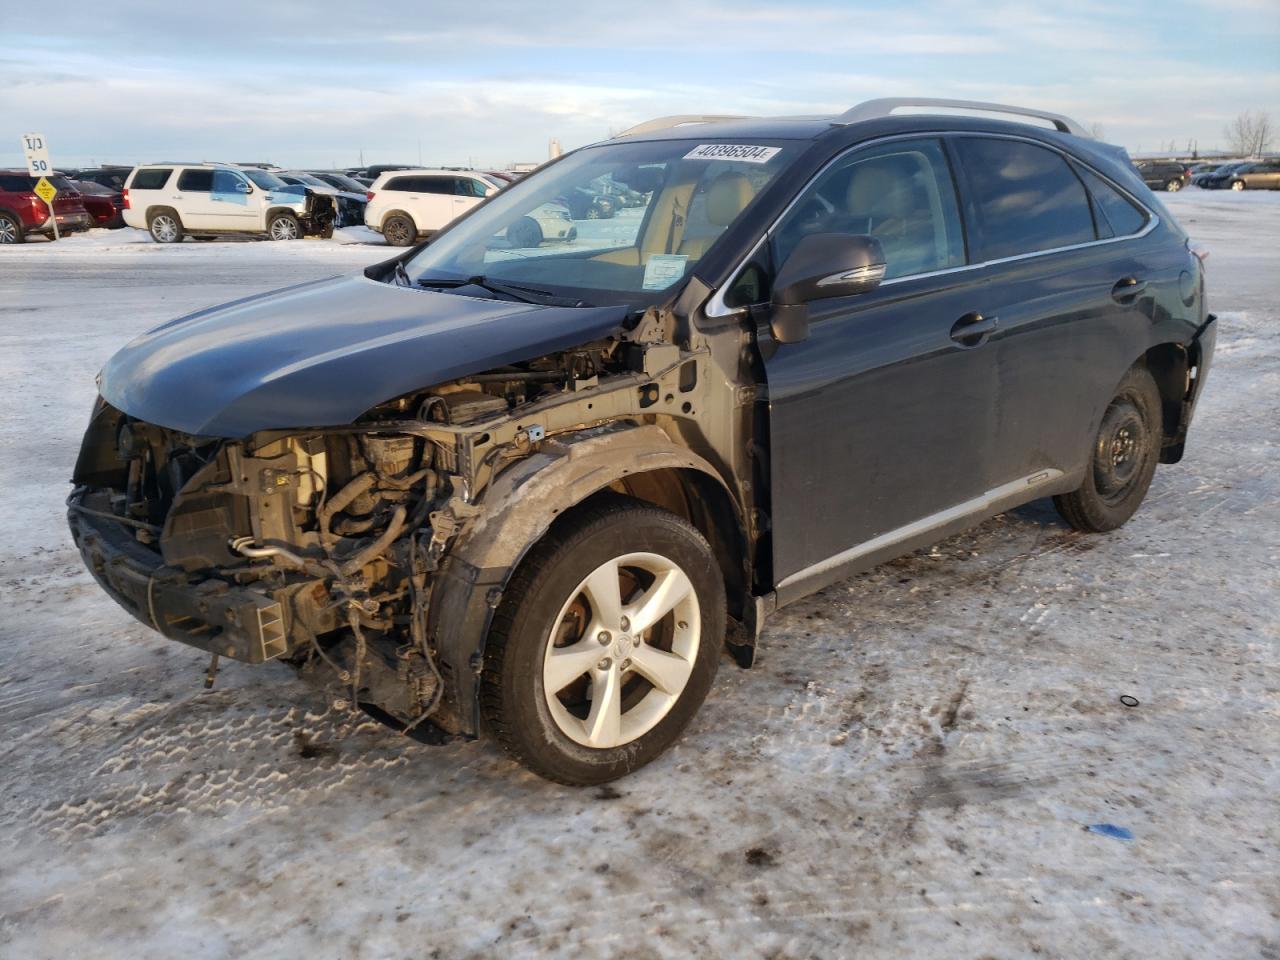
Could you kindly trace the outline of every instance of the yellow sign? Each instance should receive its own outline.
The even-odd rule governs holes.
[[[47,203],[51,203],[57,194],[57,188],[53,186],[47,178],[42,176],[34,188],[34,192],[43,200]]]

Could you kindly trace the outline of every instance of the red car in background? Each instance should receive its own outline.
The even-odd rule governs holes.
[[[94,221],[93,226],[116,230],[125,226],[123,215],[123,194],[121,190],[115,190],[91,181],[81,181],[71,180],[72,186],[80,192],[83,204]]]
[[[33,192],[38,179],[30,176],[23,170],[0,170],[0,244],[22,243],[31,233],[53,237],[55,223],[49,214],[49,207]],[[54,211],[58,229],[61,234],[87,230],[94,225],[93,219],[84,206],[82,195],[64,176],[54,175],[47,178],[58,191],[54,201]]]

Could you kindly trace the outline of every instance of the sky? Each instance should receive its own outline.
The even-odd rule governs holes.
[[[9,0],[0,16],[0,166],[22,166],[21,133],[45,133],[55,166],[171,160],[271,161],[287,167],[350,167],[362,162],[492,166],[545,160],[551,136],[571,150],[654,116],[690,113],[782,115],[838,112],[871,97],[916,95],[1016,103],[1068,114],[1137,154],[1195,141],[1203,151],[1226,146],[1222,128],[1243,110],[1266,111],[1280,124],[1280,0],[1074,0],[1068,3],[940,0],[852,2],[709,0],[462,2],[247,0],[31,4]]]

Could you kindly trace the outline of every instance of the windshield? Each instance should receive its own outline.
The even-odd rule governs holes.
[[[330,185],[317,177],[312,175],[301,173],[291,173],[287,175],[293,180],[309,186],[325,188],[330,188]]]
[[[245,168],[240,171],[256,185],[265,190],[278,190],[287,192],[288,184],[270,172],[254,168]]]
[[[366,186],[348,176],[335,174],[329,174],[321,178],[331,185],[341,189],[362,194],[366,192],[367,188]]]
[[[801,153],[802,143],[780,141],[720,143],[692,140],[641,142],[614,141],[580,150],[503,190],[472,215],[439,237],[405,264],[408,276],[417,282],[456,281],[477,277],[581,298],[593,304],[657,302],[682,281],[715,241],[737,220],[769,182]]]

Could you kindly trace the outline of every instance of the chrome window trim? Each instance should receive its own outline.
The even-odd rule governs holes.
[[[711,319],[729,317],[747,310],[750,305],[730,308],[724,303],[724,296],[752,260],[811,186],[833,166],[856,152],[888,142],[949,137],[966,137],[1010,140],[1028,143],[1058,153],[1069,165],[1074,161],[1118,191],[1147,215],[1147,224],[1138,232],[1118,237],[1106,238],[973,263],[890,279],[879,283],[880,287],[906,282],[990,267],[1033,258],[1143,238],[1159,226],[1161,220],[1158,214],[1126,188],[1082,159],[1056,146],[1034,138],[1010,134],[973,131],[936,131],[893,135],[860,143],[836,155],[814,174],[772,223],[749,252],[735,267],[728,281],[719,288],[704,307],[704,314]],[[965,206],[961,202],[961,215],[963,219]],[[957,200],[964,200],[957,190]],[[1089,189],[1082,183],[1087,195]]]

